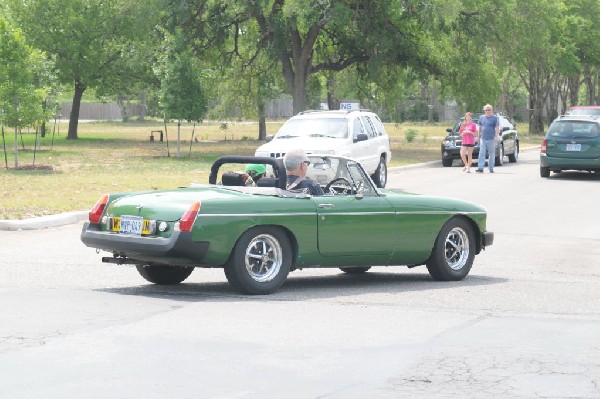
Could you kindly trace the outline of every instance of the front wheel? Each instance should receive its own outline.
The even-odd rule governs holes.
[[[136,265],[136,268],[139,274],[146,280],[152,283],[160,285],[174,285],[182,282],[194,271],[194,267],[167,266],[153,265]]]
[[[514,153],[508,155],[508,159],[510,163],[515,163],[518,161],[519,153],[519,145],[518,140],[515,144]]]
[[[436,239],[432,253],[426,264],[426,266],[430,274],[435,280],[446,281],[457,281],[462,279],[467,276],[472,266],[476,250],[475,245],[475,235],[471,226],[466,220],[459,218],[452,218],[441,229]]]
[[[495,159],[495,166],[503,166],[504,162],[504,148],[502,144],[499,145],[498,155]]]
[[[453,158],[450,158],[442,157],[442,165],[445,167],[451,167],[453,164]]]
[[[272,293],[283,285],[290,271],[292,260],[292,249],[288,238],[282,230],[274,227],[256,227],[245,232],[238,240],[228,262],[225,266],[225,275],[232,287],[243,294],[262,295]]]
[[[375,172],[371,177],[377,187],[382,188],[384,188],[387,182],[387,171],[386,160],[384,156],[381,156],[380,159],[379,164]]]

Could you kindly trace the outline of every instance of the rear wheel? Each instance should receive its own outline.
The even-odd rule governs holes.
[[[136,265],[136,268],[139,274],[146,280],[152,283],[160,285],[173,285],[178,284],[185,280],[193,271],[195,267],[166,266],[154,265]]]
[[[379,164],[374,174],[371,176],[373,180],[377,187],[384,188],[387,182],[387,171],[386,160],[384,156],[381,156],[380,159]]]
[[[256,227],[245,232],[238,240],[228,262],[225,266],[225,274],[230,284],[238,291],[245,294],[260,295],[268,294],[273,292],[283,285],[289,273],[292,261],[292,249],[288,238],[282,230],[274,227]]]
[[[548,167],[540,167],[540,175],[541,177],[546,178],[550,176],[550,168]]]
[[[457,281],[462,279],[467,276],[472,266],[476,250],[475,243],[475,235],[473,229],[466,220],[459,218],[452,218],[441,229],[436,239],[432,253],[426,264],[426,266],[430,274],[434,279],[442,281]]]
[[[341,271],[348,274],[362,274],[367,272],[371,267],[349,267],[347,268],[340,268]]]

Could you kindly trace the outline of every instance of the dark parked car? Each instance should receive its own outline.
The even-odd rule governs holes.
[[[504,156],[508,157],[509,162],[514,163],[518,161],[519,151],[519,140],[516,126],[505,116],[501,114],[496,114],[500,119],[500,134],[496,149],[495,166],[502,166],[504,162]],[[443,166],[450,167],[455,159],[460,160],[460,150],[462,143],[462,139],[459,133],[459,128],[465,117],[461,117],[456,123],[454,127],[446,130],[449,133],[441,144],[441,154]],[[479,153],[479,143],[476,137],[476,143],[473,153],[473,160],[476,161]],[[474,124],[478,121],[480,114],[472,114]]]
[[[580,170],[600,173],[600,116],[582,115],[569,115],[560,117],[553,121],[541,145],[540,160],[540,177],[549,177],[551,172],[558,173],[564,170]]]

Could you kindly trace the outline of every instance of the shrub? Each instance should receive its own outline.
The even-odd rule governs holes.
[[[414,129],[408,129],[405,134],[406,139],[409,143],[413,142],[416,137],[418,132]]]

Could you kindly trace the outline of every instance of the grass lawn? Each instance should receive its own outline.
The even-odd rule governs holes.
[[[78,140],[66,140],[67,122],[62,122],[54,128],[50,124],[46,138],[41,138],[34,152],[35,133],[25,131],[17,137],[19,169],[15,169],[14,130],[6,127],[3,139],[0,143],[0,219],[20,219],[63,212],[89,209],[103,193],[148,189],[161,189],[187,185],[191,183],[207,183],[210,166],[215,159],[224,154],[251,155],[262,142],[254,139],[258,134],[258,125],[254,123],[228,123],[226,129],[219,123],[202,123],[195,127],[191,148],[192,124],[181,124],[181,157],[177,159],[177,124],[168,124],[168,142],[159,142],[159,135],[154,133],[155,140],[150,142],[151,130],[165,130],[160,122],[134,123],[107,122],[79,123]],[[386,124],[392,147],[392,166],[440,160],[440,143],[451,124],[414,124]],[[521,136],[522,146],[539,144],[541,138]],[[267,123],[267,134],[274,134],[283,122]],[[417,132],[412,142],[406,141],[406,133],[410,130]]]

